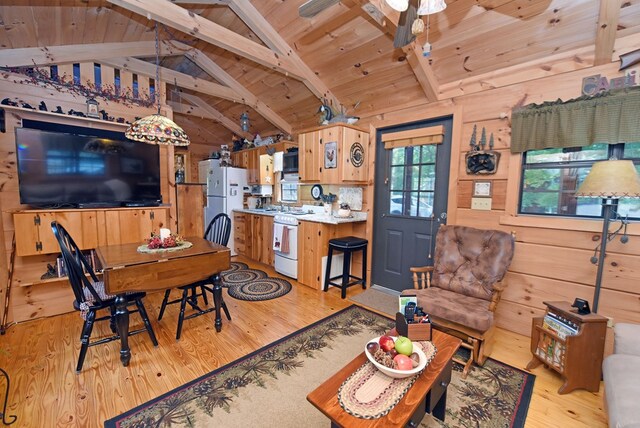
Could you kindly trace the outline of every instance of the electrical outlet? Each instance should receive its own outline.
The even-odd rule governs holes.
[[[491,210],[492,200],[491,198],[472,198],[472,200],[471,209],[480,210]]]
[[[613,328],[614,326],[614,319],[611,317],[607,317],[608,321],[607,319],[607,327],[609,328]]]

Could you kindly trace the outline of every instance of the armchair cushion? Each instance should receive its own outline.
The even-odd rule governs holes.
[[[640,324],[620,323],[616,323],[614,331],[614,352],[617,354],[623,354],[634,355],[640,357]]]
[[[488,310],[489,303],[485,300],[457,293],[446,289],[432,287],[427,289],[417,290],[405,290],[402,294],[416,295],[418,300],[418,305],[422,307],[424,311],[434,318],[439,318],[465,326],[483,333],[487,331],[493,323],[493,312]]]
[[[505,232],[494,230],[482,230],[469,227],[442,225],[438,231],[436,238],[436,247],[434,259],[434,268],[431,286],[478,299],[491,300],[493,292],[493,285],[503,278],[512,260],[514,249],[514,240],[512,236]]]

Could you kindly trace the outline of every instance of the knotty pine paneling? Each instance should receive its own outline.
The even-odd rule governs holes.
[[[494,137],[494,150],[507,149],[510,147],[511,135],[511,129],[507,120],[503,119],[494,119],[470,123],[465,123],[463,126],[461,150],[466,153],[470,148],[469,144],[473,133],[474,125],[476,128],[476,144],[479,144],[482,134],[482,129],[485,128],[487,141],[486,149],[489,150],[488,144],[492,133]]]
[[[507,180],[503,180],[487,179],[492,182],[492,204],[491,206],[492,210],[505,210]],[[459,180],[458,184],[457,207],[470,209],[471,207],[474,181],[470,180]],[[488,181],[486,179],[479,177],[478,180]]]
[[[531,328],[532,318],[544,315],[545,310],[527,305],[506,301],[501,301],[498,306],[494,318],[497,326],[523,335],[530,336],[531,334]]]

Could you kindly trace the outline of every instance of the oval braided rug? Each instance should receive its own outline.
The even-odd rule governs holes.
[[[228,292],[230,296],[239,300],[254,301],[260,301],[274,299],[282,296],[288,293],[291,289],[291,284],[287,281],[283,279],[270,277],[264,272],[259,270],[249,268],[246,264],[238,262],[232,262],[229,270],[222,272],[223,286],[228,288]]]

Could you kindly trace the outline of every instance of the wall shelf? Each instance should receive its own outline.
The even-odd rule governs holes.
[[[125,129],[130,125],[126,123],[120,123],[113,121],[107,121],[99,119],[65,114],[61,114],[48,111],[42,111],[35,109],[30,109],[21,107],[6,105],[0,105],[0,109],[16,112],[21,117],[26,114],[31,115],[47,117],[54,117],[58,119],[69,119],[82,121],[91,124],[108,125],[112,125],[119,128]]]

